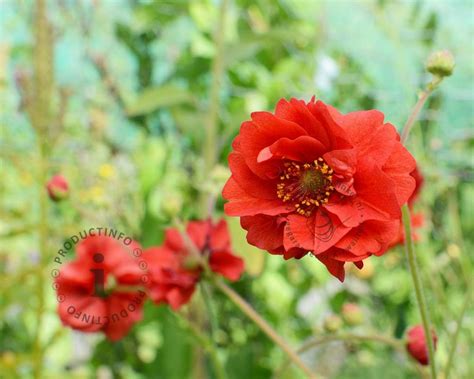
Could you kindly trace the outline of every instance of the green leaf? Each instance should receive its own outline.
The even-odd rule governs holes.
[[[266,258],[266,252],[249,244],[246,239],[246,232],[240,225],[239,218],[232,217],[234,218],[226,218],[228,224],[231,237],[231,241],[234,253],[244,259],[245,265],[245,271],[252,276],[257,276],[261,274],[263,270]]]
[[[194,96],[188,90],[172,85],[164,85],[159,87],[151,87],[147,88],[140,93],[133,102],[127,106],[127,114],[130,116],[136,116],[148,114],[161,108],[165,108],[187,103],[194,103]]]

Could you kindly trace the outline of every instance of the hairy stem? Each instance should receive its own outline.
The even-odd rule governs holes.
[[[432,379],[436,379],[437,376],[434,349],[431,330],[429,312],[424,294],[423,287],[419,272],[415,254],[412,233],[411,220],[409,207],[406,203],[402,208],[402,218],[405,234],[405,250],[415,290],[415,293],[425,335],[426,344],[428,347],[430,370]],[[423,106],[430,95],[439,85],[444,78],[435,75],[432,80],[421,93],[418,100],[408,118],[403,128],[401,135],[401,143],[405,144],[408,138],[410,132]]]
[[[240,308],[242,312],[248,316],[262,331],[286,353],[289,359],[303,371],[308,378],[315,379],[316,377],[304,363],[298,355],[280,335],[269,325],[267,321],[262,318],[240,295],[222,281],[220,280],[215,280],[214,283],[216,287],[220,290],[236,305]]]
[[[429,313],[425,297],[423,291],[423,287],[416,259],[413,242],[410,212],[407,203],[402,208],[402,218],[404,226],[405,236],[405,250],[414,286],[418,306],[420,314],[425,335],[426,344],[428,347],[429,362],[432,379],[436,379],[437,375],[436,371],[434,343],[433,344],[432,333],[430,323]]]
[[[417,102],[413,108],[403,128],[401,135],[401,143],[405,144],[408,138],[410,132],[418,116],[426,101],[431,94],[437,87],[441,83],[442,79],[441,77],[435,77],[427,86],[421,93]]]
[[[216,344],[215,340],[215,336],[218,329],[218,324],[214,309],[212,302],[211,296],[207,287],[206,283],[202,282],[200,283],[201,293],[206,307],[207,315],[209,320],[210,326],[210,336],[211,334],[210,342],[212,345],[213,349],[217,354],[219,350]],[[215,372],[218,377],[226,377],[225,372],[219,367],[215,366]],[[223,372],[216,372],[220,370]]]
[[[177,319],[179,324],[184,328],[187,329],[196,340],[208,353],[214,368],[214,370],[217,379],[226,379],[227,377],[226,373],[222,364],[219,358],[217,350],[212,342],[193,324],[183,315],[178,312],[173,312]]]

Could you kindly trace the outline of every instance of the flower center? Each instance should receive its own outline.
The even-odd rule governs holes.
[[[312,163],[302,163],[291,161],[284,162],[284,168],[280,176],[280,181],[277,185],[277,196],[284,202],[289,202],[293,203],[297,213],[309,217],[317,207],[328,202],[329,197],[334,189],[332,185],[332,177],[333,171],[326,163],[323,158],[319,158]]]

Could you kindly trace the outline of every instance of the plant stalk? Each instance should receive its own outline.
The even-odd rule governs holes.
[[[220,290],[236,305],[240,308],[243,313],[247,316],[274,342],[285,352],[289,359],[303,371],[309,379],[316,379],[316,376],[312,372],[305,364],[298,355],[280,335],[269,325],[267,321],[262,318],[240,295],[222,281],[218,279],[214,281],[215,286]]]
[[[40,255],[36,278],[36,294],[38,302],[36,313],[36,327],[33,339],[33,376],[37,379],[42,378],[44,351],[41,341],[41,334],[43,327],[43,314],[45,306],[45,298],[44,289],[45,285],[44,266],[47,260],[48,218],[48,200],[44,186],[47,180],[48,170],[48,134],[52,119],[51,104],[53,88],[52,43],[51,27],[48,21],[45,0],[36,0],[35,7],[35,22],[34,29],[35,43],[33,53],[33,60],[34,71],[31,98],[31,102],[27,110],[32,125],[36,132],[38,168],[37,177],[39,185],[38,201],[39,205],[39,218],[37,227],[39,242],[39,251]]]
[[[456,321],[456,328],[451,340],[450,348],[448,358],[444,372],[444,378],[449,379],[450,372],[452,367],[456,350],[458,340],[461,329],[462,323],[469,304],[471,299],[473,286],[472,282],[470,282],[464,302],[462,308]]]
[[[430,322],[429,311],[424,294],[423,287],[416,259],[412,234],[411,220],[409,207],[406,203],[402,208],[402,218],[405,234],[405,248],[407,259],[415,289],[415,293],[425,335],[426,344],[428,347],[430,371],[432,379],[436,379],[437,375],[436,368],[434,342],[433,344]],[[430,95],[439,85],[444,78],[435,75],[432,80],[421,93],[418,100],[408,118],[403,128],[401,135],[401,143],[405,144],[408,138],[410,132],[423,106]]]
[[[217,350],[212,342],[193,324],[183,315],[178,312],[173,312],[177,319],[179,323],[183,328],[187,329],[196,340],[209,354],[209,356],[213,365],[215,374],[217,379],[226,379],[227,377],[225,370],[219,358]]]
[[[204,167],[204,173],[209,174],[212,170],[216,162],[218,153],[217,134],[218,124],[219,118],[218,118],[220,102],[219,96],[224,70],[224,45],[226,18],[228,4],[228,0],[221,0],[219,8],[217,24],[213,37],[214,43],[216,49],[214,59],[212,65],[212,79],[209,97],[209,104],[205,126],[205,140],[203,145]],[[210,214],[209,210],[212,197],[204,191],[201,192],[201,213],[205,218]]]
[[[430,323],[429,313],[425,297],[423,291],[423,287],[416,259],[412,234],[410,211],[406,203],[402,208],[402,218],[404,226],[405,236],[405,250],[414,286],[418,306],[420,314],[425,335],[426,344],[428,348],[429,364],[430,365],[431,377],[433,379],[437,378],[435,359],[435,352]]]

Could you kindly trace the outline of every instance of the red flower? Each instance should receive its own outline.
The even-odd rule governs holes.
[[[415,160],[399,141],[399,136],[392,124],[384,123],[384,115],[376,110],[355,112],[343,115],[333,108],[313,99],[309,102],[293,99],[289,102],[283,99],[277,104],[275,114],[267,112],[256,112],[251,115],[252,120],[243,123],[239,134],[233,142],[233,151],[229,157],[229,165],[232,173],[223,190],[223,197],[229,201],[225,204],[225,212],[231,216],[241,216],[241,226],[248,231],[247,238],[248,242],[273,254],[282,254],[285,259],[302,257],[310,252],[327,266],[328,270],[342,281],[344,280],[344,262],[353,262],[361,269],[364,259],[372,255],[383,255],[397,234],[401,215],[400,208],[413,193],[415,181],[410,174],[415,168]]]
[[[195,289],[196,284],[199,280],[202,269],[200,265],[200,257],[195,257],[188,244],[183,239],[178,229],[171,228],[166,231],[165,242],[161,247],[153,247],[146,250],[143,255],[148,263],[148,268],[150,275],[149,286],[151,299],[157,303],[167,302],[173,309],[177,309],[189,301]],[[232,281],[238,280],[244,269],[243,260],[232,253],[226,221],[222,220],[215,225],[210,221],[192,221],[187,226],[187,235],[196,248],[199,254],[207,259],[210,269]]]
[[[127,291],[117,288],[108,289],[108,283],[114,280],[116,285],[127,286],[139,286],[144,273],[140,267],[137,260],[131,256],[131,251],[139,246],[135,243],[131,243],[130,250],[112,237],[95,235],[89,236],[78,244],[76,259],[68,263],[61,269],[55,283],[59,302],[58,312],[63,324],[84,332],[94,332],[103,331],[110,340],[118,340],[127,334],[132,325],[141,319],[145,292],[138,290]]]
[[[424,215],[421,213],[414,213],[414,204],[418,198],[422,187],[424,182],[424,178],[417,166],[414,171],[410,174],[415,180],[415,189],[413,193],[408,200],[408,204],[410,209],[411,221],[413,240],[418,242],[419,236],[417,233],[417,229],[420,229],[424,224]],[[403,244],[405,241],[405,237],[404,226],[402,221],[400,221],[399,231],[396,237],[389,246],[392,247]]]
[[[54,201],[59,201],[64,199],[68,197],[69,191],[69,186],[67,181],[65,177],[61,175],[54,175],[48,182],[46,186],[50,199]]]
[[[410,355],[415,359],[422,365],[428,365],[429,361],[429,357],[428,350],[426,343],[425,334],[422,325],[416,325],[408,330],[406,347]],[[434,331],[432,331],[432,337],[435,350],[436,349],[437,337]]]

